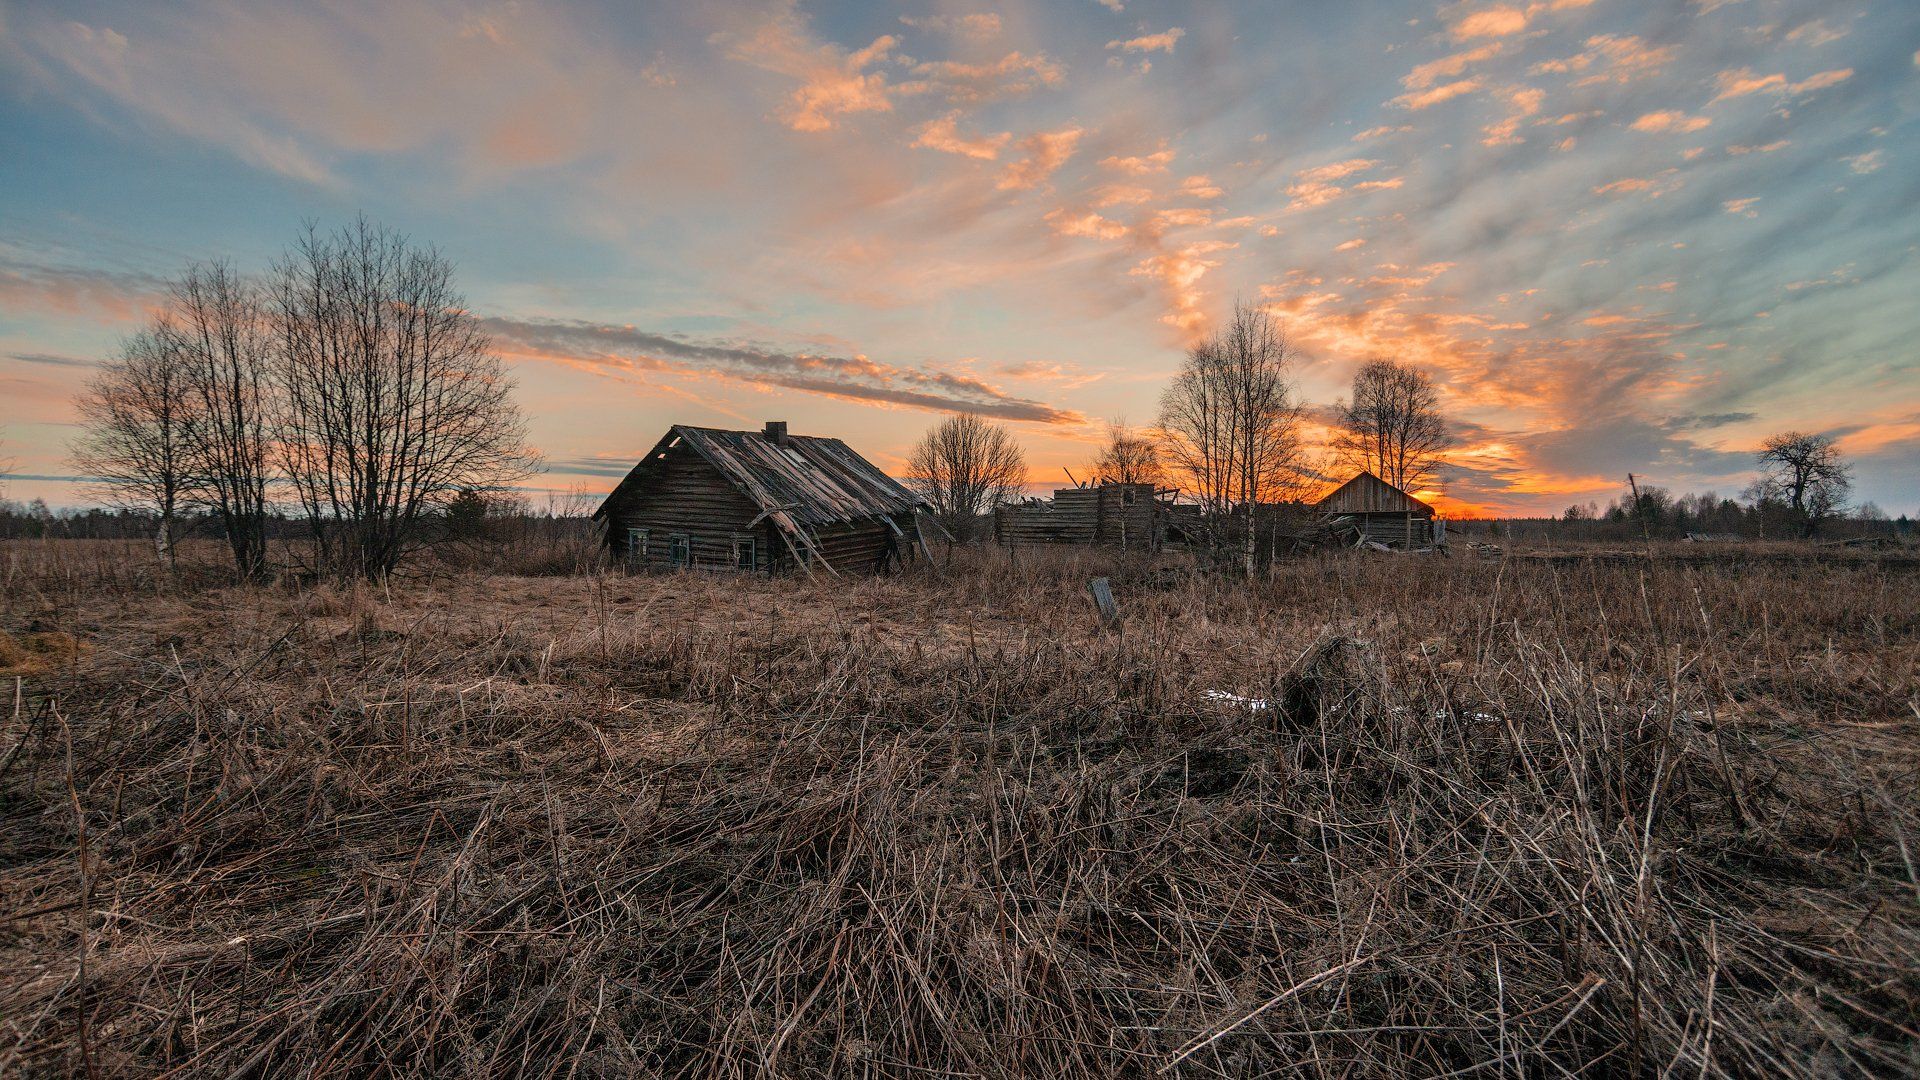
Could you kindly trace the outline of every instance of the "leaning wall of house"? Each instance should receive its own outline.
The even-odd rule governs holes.
[[[684,565],[711,569],[744,568],[742,561],[750,555],[754,569],[765,569],[769,566],[771,533],[766,522],[753,524],[760,510],[696,452],[683,443],[665,452],[609,513],[608,543],[614,555],[637,568],[666,568]]]
[[[866,573],[878,570],[891,552],[902,552],[908,541],[898,540],[884,523],[864,522],[856,524],[821,527],[813,532],[815,543],[822,557],[837,571],[843,573]]]

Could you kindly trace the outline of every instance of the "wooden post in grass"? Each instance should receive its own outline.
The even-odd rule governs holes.
[[[1105,577],[1096,577],[1089,581],[1088,588],[1095,602],[1103,629],[1118,629],[1122,622],[1120,613],[1110,587],[1109,579]]]

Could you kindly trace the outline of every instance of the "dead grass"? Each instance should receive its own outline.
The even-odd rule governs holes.
[[[115,580],[90,590],[78,572],[13,594],[8,626],[37,621],[92,646],[76,665],[27,680],[0,747],[0,1072],[142,1074],[1107,1076],[1545,1074],[1910,1074],[1920,1063],[1920,783],[1920,575],[1901,562],[1337,559],[1288,562],[1254,589],[1169,568],[1027,554],[959,565],[944,579],[769,581],[701,576],[459,579],[391,590],[190,590]],[[1083,582],[1110,572],[1128,621],[1119,635],[1097,632]]]

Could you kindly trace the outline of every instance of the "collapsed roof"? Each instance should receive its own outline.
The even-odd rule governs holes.
[[[929,507],[926,502],[836,438],[788,435],[784,423],[770,423],[764,431],[739,431],[676,425],[642,458],[593,514],[600,520],[677,441],[684,441],[777,525],[790,533],[830,526],[890,519]]]

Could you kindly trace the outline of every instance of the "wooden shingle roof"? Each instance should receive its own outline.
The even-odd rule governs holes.
[[[788,531],[887,518],[927,507],[925,501],[835,438],[793,435],[776,438],[763,431],[739,431],[675,425],[594,512],[599,519],[676,440],[682,440],[769,517]]]

